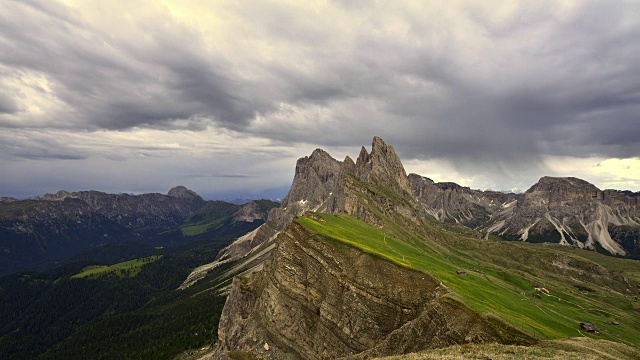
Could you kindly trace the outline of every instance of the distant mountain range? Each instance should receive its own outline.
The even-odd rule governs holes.
[[[194,192],[182,186],[178,186],[171,189],[166,195],[155,193],[137,195],[121,194],[109,194],[97,191],[68,192],[64,191],[26,200],[20,200],[4,197],[0,199],[0,274],[50,265],[87,250],[111,243],[140,242],[156,245],[171,245],[220,235],[237,230],[245,224],[260,225],[264,220],[269,210],[279,204],[268,200],[250,202],[240,205],[219,201],[206,201]]]
[[[482,233],[485,238],[495,234],[506,239],[533,242],[550,242],[579,247],[615,255],[640,257],[640,192],[612,190],[601,190],[586,181],[576,178],[543,177],[527,191],[521,194],[507,194],[498,192],[473,190],[453,183],[435,183],[431,180],[411,173],[409,179],[413,193],[425,211],[439,221],[466,225]]]

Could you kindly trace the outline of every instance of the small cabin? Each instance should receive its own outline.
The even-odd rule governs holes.
[[[581,329],[591,333],[598,334],[599,332],[599,328],[592,324],[593,323],[585,322],[581,322],[580,325]]]
[[[467,272],[463,270],[460,270],[458,271],[457,272],[458,275],[466,276],[467,274]]]

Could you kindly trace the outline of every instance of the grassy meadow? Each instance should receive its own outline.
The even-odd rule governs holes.
[[[84,268],[77,274],[70,277],[73,278],[94,278],[109,274],[114,274],[119,277],[134,277],[140,273],[142,267],[146,264],[154,262],[162,258],[162,255],[154,255],[152,256],[146,257],[118,263],[109,266],[97,265],[92,265]]]
[[[532,244],[467,238],[444,231],[423,235],[412,233],[405,228],[395,228],[386,224],[380,228],[372,226],[347,215],[330,215],[317,212],[316,216],[298,218],[297,222],[321,238],[331,238],[384,258],[401,266],[431,274],[451,290],[449,296],[463,302],[478,313],[499,318],[537,339],[550,340],[583,337],[613,341],[640,347],[640,303],[625,281],[637,279],[640,274],[640,263],[631,260],[619,259],[581,250],[560,249]],[[588,272],[603,268],[612,270],[602,273],[615,278],[587,280]],[[578,327],[581,322],[591,322],[601,329],[600,334],[589,334]],[[533,288],[533,284],[541,284],[549,293],[540,292]],[[465,271],[467,275],[460,275],[457,271]],[[617,321],[620,325],[606,325]],[[562,260],[568,264],[564,270]]]

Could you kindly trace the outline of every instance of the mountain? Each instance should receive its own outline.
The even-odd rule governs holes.
[[[277,204],[266,200],[239,205],[216,201],[206,201],[194,192],[182,186],[171,188],[167,195],[154,193],[137,195],[121,194],[111,194],[95,191],[70,192],[62,191],[27,200],[4,198],[0,202],[0,274],[26,269],[40,268],[65,259],[90,249],[112,243],[133,242],[144,242],[157,245],[167,245],[199,239],[216,231],[220,232],[256,221],[263,223],[266,213]]]
[[[429,179],[411,173],[409,178],[414,193],[424,210],[439,221],[460,223],[475,229],[482,233],[485,238],[492,234],[512,240],[519,240],[531,242],[551,242],[579,247],[616,255],[640,257],[640,193],[612,190],[601,190],[586,181],[572,177],[566,178],[544,177],[523,194],[504,194],[499,192],[474,190],[451,183],[435,183]]]
[[[367,192],[360,185],[360,178],[368,179],[372,184],[383,184],[391,182],[391,188],[400,191],[405,203],[400,205],[397,211],[406,212],[406,203],[411,201],[410,186],[403,166],[393,147],[384,143],[380,137],[373,138],[371,154],[363,146],[355,163],[348,155],[343,161],[338,161],[321,149],[314,150],[310,156],[301,158],[297,161],[294,178],[289,193],[283,200],[281,206],[270,211],[265,224],[248,234],[240,238],[222,251],[214,262],[201,266],[194,271],[183,284],[181,288],[186,288],[206,275],[208,271],[221,265],[234,262],[235,266],[223,276],[224,288],[227,292],[232,277],[239,274],[247,275],[255,271],[261,270],[263,261],[269,256],[274,248],[276,238],[291,222],[294,218],[308,211],[317,211],[334,214],[346,212],[358,217],[365,221],[375,221],[375,219],[358,199],[357,192]]]
[[[617,206],[614,214],[632,214],[627,218],[633,221],[633,203],[625,213],[621,201],[584,195],[593,189],[576,180],[545,179],[522,195],[472,190],[452,183],[439,184],[417,175],[407,175],[394,148],[375,136],[370,153],[363,147],[355,162],[349,157],[339,162],[321,149],[297,161],[292,188],[279,209],[272,209],[264,225],[225,248],[214,262],[206,265],[198,275],[225,265],[230,269],[218,278],[228,293],[218,328],[219,339],[214,350],[200,358],[227,359],[231,358],[298,359],[373,358],[459,344],[494,342],[510,345],[530,345],[541,341],[591,335],[580,332],[579,323],[591,320],[607,330],[600,338],[631,346],[629,359],[638,354],[632,347],[640,347],[640,306],[636,305],[640,289],[640,266],[635,260],[619,259],[566,246],[542,246],[519,242],[494,241],[489,235],[513,225],[514,234],[528,226],[531,239],[546,232],[528,224],[541,216],[552,223],[570,217],[584,219],[586,229],[594,221],[586,210]],[[634,198],[634,194],[622,193],[623,199]]]

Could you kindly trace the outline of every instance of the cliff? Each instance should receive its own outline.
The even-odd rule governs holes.
[[[262,271],[250,277],[236,277],[220,320],[219,331],[220,344],[213,358],[226,358],[228,352],[251,352],[265,359],[310,359],[363,358],[404,353],[459,343],[478,342],[529,343],[530,339],[505,325],[477,315],[461,303],[447,296],[448,290],[436,279],[427,274],[399,266],[389,261],[309,232],[294,221],[277,239],[277,245],[272,255],[266,262]]]

